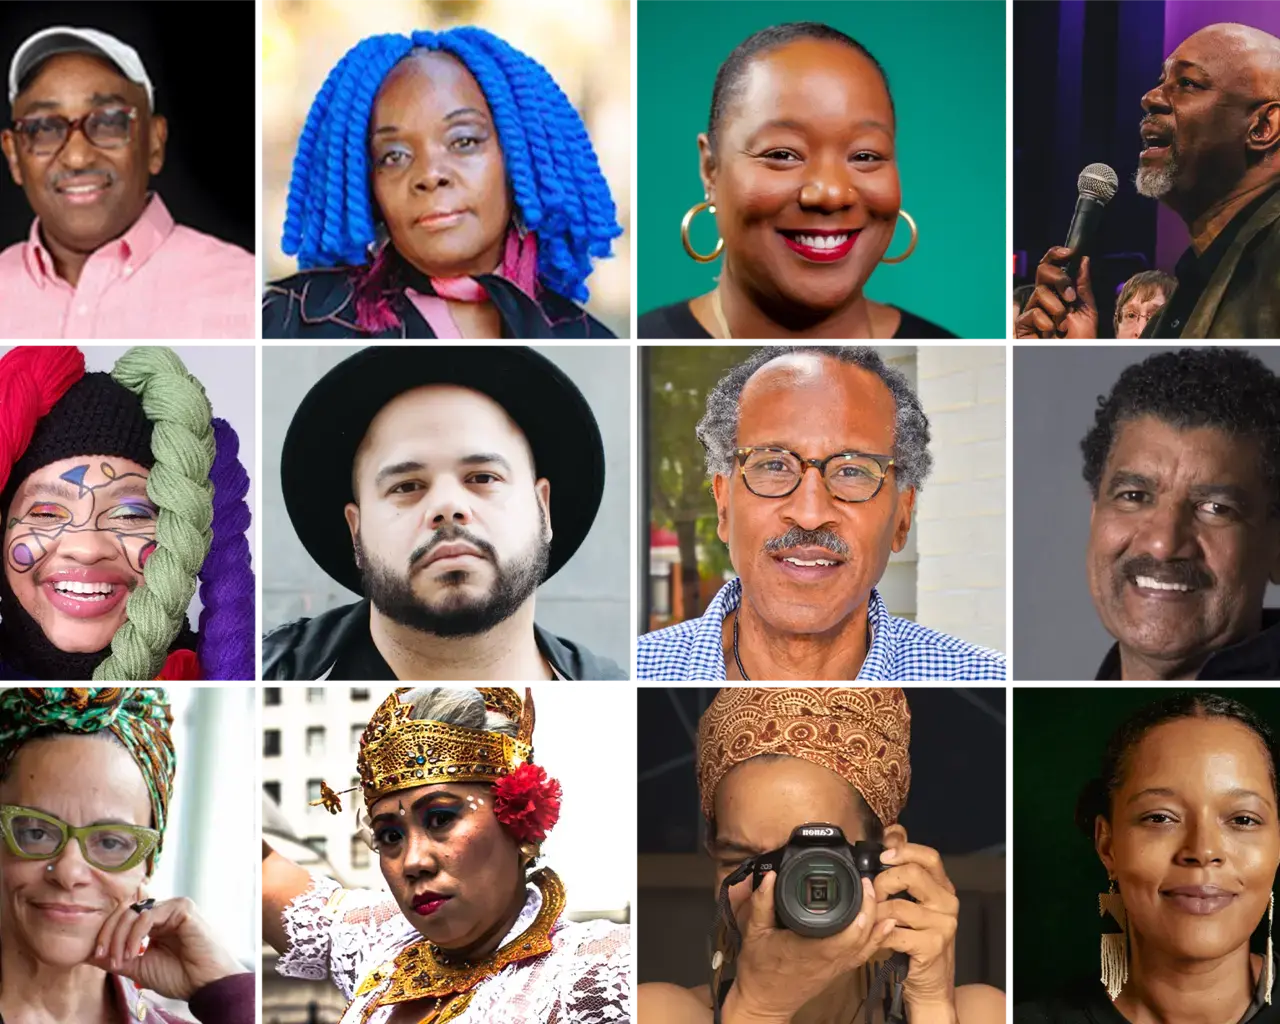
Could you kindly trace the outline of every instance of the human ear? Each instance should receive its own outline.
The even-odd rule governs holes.
[[[892,550],[899,553],[906,545],[912,520],[912,516],[916,491],[913,486],[897,494],[897,506],[892,543]]]

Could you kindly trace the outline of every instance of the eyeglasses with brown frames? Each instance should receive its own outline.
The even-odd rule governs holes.
[[[792,451],[780,447],[754,446],[738,448],[735,452],[744,483],[751,493],[764,498],[780,498],[788,496],[799,487],[805,471],[810,467],[817,469],[829,493],[837,500],[852,503],[868,502],[878,494],[895,459],[891,456],[850,451],[837,452],[822,459],[807,459]]]
[[[92,145],[103,150],[119,149],[129,144],[133,137],[133,127],[139,113],[135,106],[113,106],[97,108],[79,118],[71,119],[55,114],[44,114],[15,119],[12,130],[22,140],[29,155],[44,157],[54,156],[60,152],[76,130],[80,130]]]

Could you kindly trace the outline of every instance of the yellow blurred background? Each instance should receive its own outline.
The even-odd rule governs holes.
[[[591,293],[588,310],[621,336],[629,336],[631,264],[631,152],[634,136],[630,89],[630,13],[626,0],[267,0],[263,8],[263,249],[265,278],[270,281],[296,272],[296,262],[280,250],[290,174],[297,141],[313,99],[328,74],[348,49],[367,36],[474,25],[491,31],[544,65],[582,116],[615,201],[624,234],[614,241],[615,258],[598,262],[587,283]]]

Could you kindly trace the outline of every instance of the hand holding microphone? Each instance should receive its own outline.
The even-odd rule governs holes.
[[[1078,198],[1065,245],[1051,249],[1037,267],[1035,290],[1014,324],[1017,338],[1096,338],[1098,314],[1092,290],[1088,255],[1102,220],[1103,211],[1118,189],[1118,177],[1113,169],[1104,164],[1091,164],[1082,171],[1078,179]]]

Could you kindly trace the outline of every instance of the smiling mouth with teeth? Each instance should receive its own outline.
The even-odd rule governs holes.
[[[54,584],[54,589],[60,594],[84,601],[104,601],[114,593],[117,585],[108,583],[84,583],[73,581],[61,581]]]
[[[824,566],[834,566],[839,564],[837,561],[821,559],[809,560],[804,560],[792,557],[784,557],[783,560],[792,564],[805,567]]]
[[[1184,584],[1158,581],[1154,578],[1146,576],[1135,576],[1134,581],[1135,585],[1142,589],[1184,592],[1190,592],[1197,588]]]

